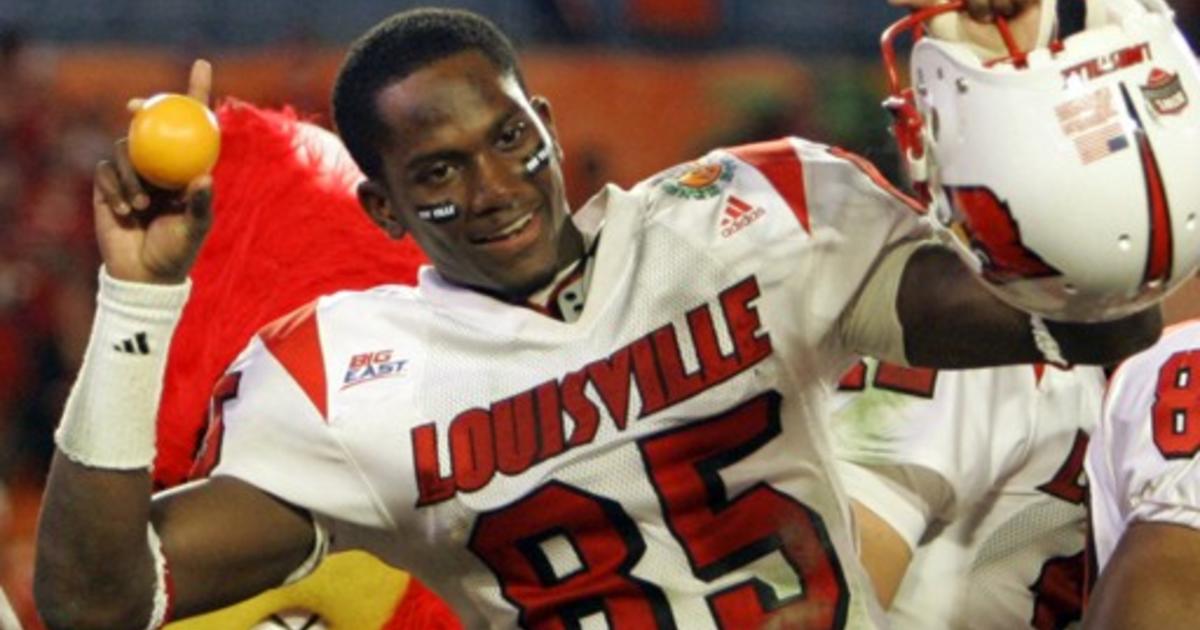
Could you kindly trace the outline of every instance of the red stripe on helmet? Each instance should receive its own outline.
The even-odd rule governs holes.
[[[1165,186],[1155,153],[1144,131],[1139,130],[1134,133],[1137,140],[1147,191],[1147,203],[1149,211],[1149,245],[1143,282],[1155,281],[1166,281],[1171,275],[1173,256],[1173,234],[1170,222],[1170,212]]]

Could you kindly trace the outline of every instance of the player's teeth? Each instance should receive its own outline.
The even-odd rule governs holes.
[[[524,228],[532,219],[532,214],[529,214],[511,224],[501,231],[489,238],[488,240],[500,240],[517,232]]]

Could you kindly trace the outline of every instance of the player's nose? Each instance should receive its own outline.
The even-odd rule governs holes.
[[[514,205],[526,183],[521,162],[508,156],[493,154],[485,154],[477,159],[475,184],[471,207],[472,211],[478,214],[484,214],[509,208]]]

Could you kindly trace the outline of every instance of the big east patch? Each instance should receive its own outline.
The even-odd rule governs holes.
[[[393,360],[391,349],[354,355],[351,359],[343,381],[343,389],[382,378],[401,375],[406,360]]]

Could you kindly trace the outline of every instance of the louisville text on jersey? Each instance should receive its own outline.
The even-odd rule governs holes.
[[[772,354],[770,335],[758,333],[762,323],[753,302],[761,293],[756,279],[751,276],[722,291],[717,300],[733,347],[731,354],[722,352],[711,306],[704,303],[686,313],[686,323],[698,370],[689,373],[682,358],[689,345],[681,342],[674,325],[667,323],[610,354],[562,376],[517,394],[456,414],[443,437],[436,423],[428,423],[412,429],[414,465],[419,487],[418,507],[446,501],[459,492],[473,492],[483,487],[498,473],[518,475],[536,464],[593,441],[602,416],[600,406],[584,392],[591,384],[615,429],[624,431],[631,416],[631,386],[637,388],[641,404],[635,420],[644,418],[686,400],[741,373]],[[450,457],[450,476],[442,476],[438,442],[447,438]],[[568,436],[565,428],[569,415],[572,428]]]

